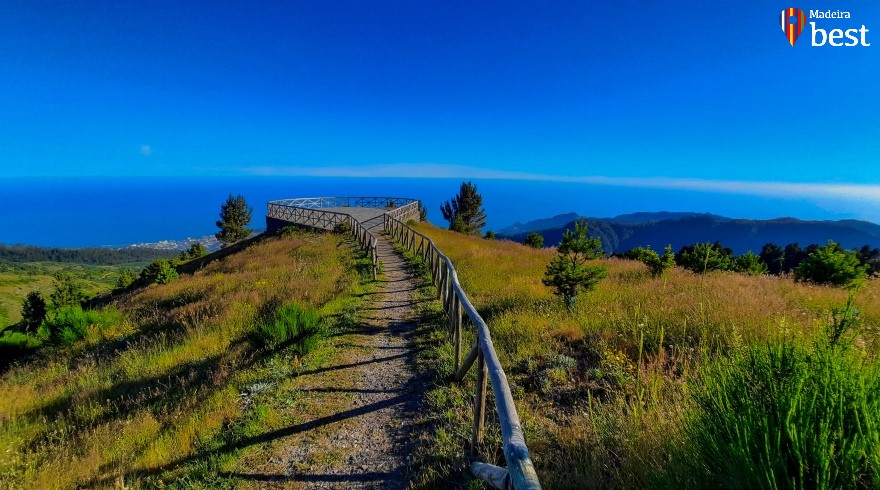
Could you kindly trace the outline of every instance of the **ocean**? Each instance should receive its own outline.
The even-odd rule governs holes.
[[[420,198],[427,206],[429,220],[441,224],[440,204],[457,193],[461,179],[295,177],[213,177],[209,178],[112,178],[7,179],[0,182],[0,243],[63,247],[114,246],[198,237],[215,233],[220,205],[230,193],[243,195],[253,208],[252,228],[263,228],[267,201],[276,199],[321,196],[375,196]],[[571,212],[593,217],[608,217],[640,211],[680,211],[707,212],[737,218],[765,219],[786,216],[808,219],[839,219],[853,217],[844,213],[835,214],[805,199],[773,198],[691,191],[629,188],[593,184],[474,179],[483,198],[487,216],[487,229],[499,229],[515,223]]]

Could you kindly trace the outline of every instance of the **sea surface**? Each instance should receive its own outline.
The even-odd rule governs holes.
[[[11,179],[0,180],[0,243],[63,247],[112,246],[200,237],[215,233],[220,205],[229,194],[242,194],[254,209],[252,227],[263,228],[267,201],[284,198],[326,196],[381,196],[418,198],[427,206],[429,220],[441,224],[440,204],[457,193],[461,179],[297,177],[213,177],[209,178],[137,178]],[[788,215],[803,219],[842,219],[854,216],[830,211],[804,199],[790,198],[771,198],[677,190],[640,189],[592,184],[475,179],[487,213],[487,229],[499,229],[515,223],[571,212],[593,217],[608,217],[640,211],[679,211],[708,212],[735,218],[766,219]]]

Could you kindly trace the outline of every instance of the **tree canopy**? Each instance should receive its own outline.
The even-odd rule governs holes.
[[[40,293],[36,291],[31,291],[22,302],[22,322],[25,332],[36,331],[39,327],[47,314],[47,305]]]
[[[862,265],[856,252],[844,249],[837,243],[829,241],[827,245],[818,248],[799,264],[794,271],[796,280],[828,284],[850,288],[856,288],[863,284],[866,276],[867,266]]]
[[[482,206],[482,197],[477,191],[476,185],[469,181],[461,184],[459,192],[454,198],[445,202],[440,208],[443,218],[449,222],[449,229],[455,231],[471,235],[481,235],[480,229],[486,225],[486,213]]]
[[[224,247],[244,239],[251,235],[253,230],[245,227],[250,223],[253,210],[247,203],[242,195],[238,195],[234,197],[230,194],[226,201],[221,205],[220,218],[215,224],[220,230],[215,236],[222,243]]]
[[[606,267],[587,264],[589,260],[598,259],[604,255],[601,240],[587,235],[587,222],[582,219],[575,223],[575,230],[567,229],[557,249],[558,255],[552,259],[545,272],[545,276],[542,282],[547,286],[554,288],[554,294],[561,296],[567,307],[573,308],[575,299],[580,291],[588,291],[594,289],[598,283],[608,275]]]
[[[539,249],[543,247],[544,243],[544,237],[537,231],[533,231],[528,234],[525,239],[524,244],[532,248]]]

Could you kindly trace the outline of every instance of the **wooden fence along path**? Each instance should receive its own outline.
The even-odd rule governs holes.
[[[494,487],[504,489],[541,489],[531,460],[506,376],[495,352],[488,326],[468,299],[458,280],[456,271],[450,259],[441,252],[431,239],[408,226],[406,222],[419,219],[420,202],[416,199],[380,197],[331,197],[290,199],[268,202],[267,227],[270,232],[284,223],[302,225],[331,230],[342,223],[347,223],[351,232],[372,258],[374,279],[378,268],[377,239],[363,224],[381,219],[384,232],[427,263],[449,322],[449,331],[455,350],[456,381],[461,381],[475,366],[477,379],[474,403],[474,422],[471,445],[471,472]],[[495,394],[496,406],[507,468],[502,468],[479,461],[476,449],[482,441],[485,427],[487,386],[489,381]],[[462,333],[467,321],[476,329],[477,339],[462,360]]]

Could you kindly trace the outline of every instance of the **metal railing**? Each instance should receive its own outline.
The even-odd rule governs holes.
[[[541,488],[527,448],[519,419],[506,376],[495,352],[488,326],[468,299],[459,282],[456,271],[450,259],[441,252],[431,239],[406,225],[406,221],[398,216],[408,219],[411,213],[394,213],[395,210],[384,214],[384,230],[407,249],[423,259],[428,265],[441,302],[449,320],[449,330],[454,344],[456,372],[453,379],[461,382],[476,363],[476,389],[474,404],[474,423],[471,442],[471,456],[475,458],[470,467],[472,473],[494,487],[503,489],[532,490]],[[508,468],[501,468],[478,460],[477,448],[482,443],[485,428],[487,381],[491,381],[503,443],[503,453]],[[462,332],[464,319],[469,319],[476,329],[477,338],[466,357],[462,361]]]
[[[267,207],[267,217],[300,225],[331,230],[344,223],[348,224],[351,232],[366,251],[372,263],[372,274],[374,281],[377,277],[379,264],[378,251],[378,243],[376,237],[357,220],[347,213],[340,211],[331,211],[323,208],[339,208],[360,207],[385,209],[399,217],[410,219],[417,217],[420,204],[418,200],[410,198],[370,196],[366,197],[311,197],[286,199],[270,201]]]
[[[418,200],[410,198],[388,197],[369,196],[367,197],[318,197],[298,198],[270,201],[269,204],[275,204],[281,206],[286,206],[315,209],[333,207],[361,207],[393,209],[414,203],[418,203]]]

